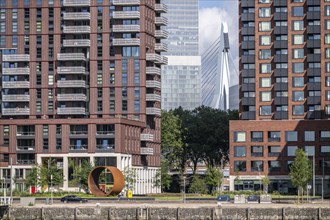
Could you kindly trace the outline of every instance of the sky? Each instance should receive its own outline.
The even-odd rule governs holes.
[[[231,51],[234,61],[237,70],[238,68],[238,49],[239,45],[238,38],[238,18],[239,20],[238,11],[238,0],[199,0],[199,49],[201,54],[210,47],[211,44],[219,37],[220,31],[220,26],[221,22],[227,22],[229,29],[229,36]],[[234,85],[238,83],[237,71],[233,71],[232,76],[232,80],[230,84]]]

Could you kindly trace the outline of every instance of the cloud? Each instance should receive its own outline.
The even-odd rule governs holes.
[[[204,53],[220,35],[220,26],[221,22],[227,22],[229,31],[229,37],[231,52],[237,71],[238,69],[238,49],[239,45],[238,38],[238,8],[237,4],[231,4],[230,6],[224,7],[208,7],[199,9],[199,48],[200,54]],[[237,73],[233,69],[231,83],[232,85],[237,84],[238,80]]]

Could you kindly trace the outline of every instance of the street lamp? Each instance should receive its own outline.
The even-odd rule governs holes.
[[[187,177],[183,176],[183,202],[184,204],[186,199],[185,196],[185,184],[186,186],[185,182],[186,178]]]
[[[51,173],[51,189],[50,187],[51,193],[51,204],[53,204],[53,193],[52,184],[53,176]]]

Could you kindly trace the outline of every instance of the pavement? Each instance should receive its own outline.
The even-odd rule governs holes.
[[[94,207],[98,206],[103,207],[133,208],[152,207],[182,208],[187,208],[210,207],[215,207],[219,206],[229,208],[286,208],[290,207],[295,208],[330,208],[330,200],[319,201],[315,201],[312,203],[303,203],[299,204],[291,203],[272,203],[268,204],[250,203],[241,204],[227,203],[207,202],[193,202],[187,201],[185,204],[181,201],[165,201],[167,202],[159,201],[154,201],[152,202],[144,201],[96,201],[91,200],[86,203],[70,203],[64,204],[59,201],[55,201],[50,205],[44,203],[46,202],[37,201],[35,207],[73,207],[71,208],[80,207]],[[21,205],[18,203],[13,203],[13,207],[17,207]]]

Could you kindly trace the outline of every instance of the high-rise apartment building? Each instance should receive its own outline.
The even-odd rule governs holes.
[[[260,179],[267,174],[271,180],[270,189],[285,193],[295,192],[288,175],[290,166],[295,157],[295,152],[298,147],[304,149],[309,159],[314,161],[315,181],[311,182],[312,190],[321,195],[322,187],[322,177],[324,181],[324,190],[329,193],[330,189],[330,69],[330,0],[239,0],[239,7],[240,71],[240,120],[230,122],[230,159],[231,189],[242,190],[258,190],[262,186]]]
[[[42,163],[50,158],[55,159],[58,167],[63,169],[64,179],[63,190],[70,190],[70,181],[72,177],[72,169],[69,164],[79,165],[85,159],[99,166],[115,166],[122,170],[127,167],[136,171],[137,177],[134,193],[141,194],[161,191],[154,184],[156,173],[160,165],[160,79],[161,65],[167,63],[167,58],[160,55],[161,48],[166,47],[161,41],[165,34],[161,27],[167,23],[161,13],[166,12],[166,6],[157,0],[0,0],[1,94],[0,136],[0,178],[10,183],[10,175],[15,178],[16,188],[24,189],[24,178],[35,163]],[[11,170],[9,165],[11,160],[13,165]]]
[[[200,90],[201,84],[200,79],[201,59],[199,55],[198,42],[198,0],[162,0],[168,7],[168,13],[164,16],[167,18],[168,22],[167,26],[163,28],[168,35],[168,39],[163,41],[167,43],[167,52],[161,53],[168,58],[168,65],[162,67],[162,109],[168,110],[176,108],[180,106],[185,109],[193,109],[201,104],[201,97]]]

